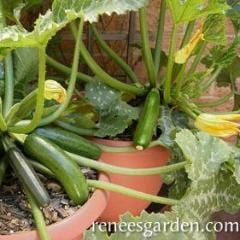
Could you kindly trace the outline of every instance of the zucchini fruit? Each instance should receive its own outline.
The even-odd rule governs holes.
[[[141,111],[140,119],[137,126],[134,137],[134,144],[137,150],[142,150],[146,148],[147,148],[152,140],[153,135],[156,128],[156,127],[160,112],[160,95],[158,90],[156,89],[152,89],[148,95],[145,102],[144,107],[142,113]]]
[[[99,158],[101,154],[101,149],[95,144],[76,134],[57,128],[50,127],[46,127],[44,128],[40,128],[35,131],[35,133],[48,139],[52,141],[66,151],[79,155],[93,159],[99,159]]]
[[[49,169],[55,174],[56,178],[62,185],[66,192],[68,196],[73,202],[75,204],[81,204],[85,202],[88,198],[88,186],[85,177],[78,166],[61,148],[51,141],[46,138],[39,135],[35,133],[29,135],[26,139],[24,144],[24,148],[27,154],[42,164]]]
[[[40,207],[46,206],[49,204],[50,200],[48,193],[43,185],[40,180],[35,171],[31,165],[29,161],[22,153],[9,139],[5,138],[4,140],[4,144],[6,147],[7,151],[6,156],[9,160],[10,164],[17,176],[23,184],[25,186],[26,186],[29,191],[35,199]]]

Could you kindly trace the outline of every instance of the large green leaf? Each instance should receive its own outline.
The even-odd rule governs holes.
[[[237,182],[231,171],[219,167],[223,160],[232,162],[233,152],[236,156],[236,149],[219,139],[209,136],[204,133],[198,133],[196,138],[189,130],[184,130],[177,135],[177,140],[184,154],[192,163],[187,169],[190,177],[194,180],[186,193],[180,201],[179,204],[172,207],[171,211],[164,214],[149,214],[144,212],[138,217],[134,217],[129,214],[125,214],[122,218],[122,222],[126,224],[131,224],[131,231],[118,231],[109,237],[98,231],[95,225],[95,231],[90,229],[86,234],[85,240],[95,239],[102,240],[108,239],[115,240],[122,240],[126,239],[137,240],[212,240],[216,239],[215,232],[206,232],[206,226],[208,222],[212,221],[212,215],[216,212],[223,210],[232,213],[239,211],[240,207],[240,186]],[[187,228],[186,224],[194,224],[195,228]],[[179,227],[184,223],[184,231]],[[211,170],[206,170],[207,165]],[[197,222],[199,229],[195,227]],[[219,156],[221,152],[224,156]],[[207,159],[202,159],[204,155]],[[196,176],[191,175],[196,172]],[[97,236],[99,238],[93,238]]]
[[[216,212],[223,210],[234,214],[240,207],[240,185],[238,185],[235,179],[228,173],[221,172],[215,176],[204,181],[199,181],[195,186],[190,188],[186,195],[182,199],[180,204],[172,208],[171,212],[167,212],[164,214],[149,214],[144,212],[138,217],[134,217],[129,214],[125,214],[121,219],[121,222],[125,224],[132,224],[131,231],[118,231],[109,237],[98,230],[95,225],[95,231],[90,229],[85,236],[85,240],[90,240],[94,239],[103,240],[109,239],[114,240],[122,240],[126,239],[137,240],[215,240],[216,238],[214,232],[206,232],[206,226],[208,222],[212,221],[211,216]],[[180,227],[182,223],[187,224],[195,224],[195,230],[191,231],[191,228],[184,227],[184,231],[181,231]],[[201,231],[197,231],[196,223],[200,230]],[[177,231],[177,226],[179,226],[180,231]],[[142,227],[142,232],[139,227]]]
[[[105,14],[110,15],[113,13],[122,14],[128,11],[135,11],[147,4],[148,0],[123,0],[119,1],[111,0],[78,0],[80,1],[71,0],[65,1],[67,0],[55,0],[53,4],[54,21],[59,22],[63,22],[61,21],[65,20],[66,12],[67,9],[77,12],[83,11],[84,16],[86,21],[93,22],[97,21],[99,15]]]
[[[188,174],[189,178],[193,181],[197,181],[201,179],[206,179],[212,176],[217,172],[218,172],[222,164],[223,163],[229,160],[233,153],[233,149],[226,143],[218,138],[214,138],[207,134],[202,132],[197,133],[195,137],[189,130],[184,130],[176,134],[176,141],[178,145],[179,145],[183,152],[187,160],[191,161],[192,165],[186,167]]]
[[[121,14],[131,10],[136,10],[146,4],[147,0],[125,0],[121,1],[107,0],[95,1],[97,0],[83,0],[79,1],[71,0],[56,0],[53,4],[53,12],[49,10],[43,15],[38,18],[35,24],[35,29],[31,32],[29,32],[21,26],[17,25],[12,26],[4,28],[0,30],[0,48],[5,48],[30,47],[38,47],[42,45],[46,45],[49,40],[60,30],[65,27],[68,23],[78,18],[83,14],[85,21],[89,21],[91,22],[96,21],[99,15],[104,14],[111,14],[114,12]]]
[[[207,16],[211,14],[223,13],[223,11],[228,9],[228,7],[225,3],[225,2],[218,0],[167,0],[167,2],[172,14],[174,23],[177,24],[189,22],[196,19],[200,17]]]
[[[99,129],[95,132],[96,136],[103,137],[110,136],[112,137],[122,133],[132,124],[133,120],[138,119],[139,115],[139,109],[128,104],[122,100],[120,92],[113,89],[109,87],[100,81],[96,80],[91,82],[86,85],[86,97],[89,102],[95,107],[99,114],[99,123],[98,127]]]

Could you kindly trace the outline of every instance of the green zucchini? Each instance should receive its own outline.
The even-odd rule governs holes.
[[[78,135],[59,128],[47,127],[43,128],[39,128],[34,132],[41,136],[42,136],[52,141],[65,150],[72,153],[93,159],[97,159],[100,157],[101,153],[101,149],[95,144]]]
[[[20,180],[28,189],[34,197],[40,207],[46,206],[49,204],[50,200],[48,193],[43,185],[40,180],[35,171],[31,165],[29,161],[23,154],[9,139],[5,138],[4,140],[4,144],[6,147],[7,151],[6,156],[9,160],[10,164],[17,176]]]
[[[35,160],[39,162],[51,170],[55,175],[57,180],[61,183],[67,194],[74,204],[82,204],[87,200],[89,192],[88,193],[88,188],[85,177],[76,163],[57,145],[51,141],[46,138],[36,134],[37,133],[33,133],[28,136],[25,141],[24,146],[25,152]]]
[[[160,109],[160,95],[158,90],[156,89],[152,89],[148,95],[145,102],[144,107],[141,113],[139,122],[138,123],[135,133],[134,138],[134,144],[138,150],[142,150],[148,147],[150,143],[152,140],[153,135],[156,128],[157,122],[159,117]]]

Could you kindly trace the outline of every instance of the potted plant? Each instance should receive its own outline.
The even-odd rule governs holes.
[[[222,103],[230,98],[236,88],[232,83],[227,83],[232,89],[231,93],[216,102],[200,104],[197,99],[215,82],[219,80],[221,73],[231,65],[237,57],[236,50],[239,42],[237,36],[238,32],[237,17],[231,13],[234,3],[196,1],[195,3],[176,1],[162,1],[160,7],[159,22],[155,46],[152,50],[149,41],[146,12],[146,7],[139,8],[139,15],[141,42],[138,47],[142,50],[143,61],[146,68],[147,77],[144,84],[139,80],[137,75],[107,44],[102,38],[93,24],[91,28],[97,42],[110,58],[117,63],[133,83],[129,84],[120,82],[100,67],[88,51],[83,42],[81,42],[80,52],[84,60],[95,76],[95,81],[86,84],[85,97],[97,110],[99,119],[94,131],[89,135],[99,137],[93,141],[99,144],[104,151],[101,158],[103,162],[118,166],[136,169],[149,168],[166,164],[170,154],[165,147],[175,149],[173,141],[176,132],[174,125],[179,125],[172,117],[185,113],[189,118],[194,120],[197,128],[218,137],[226,137],[232,134],[237,134],[238,128],[236,124],[229,121],[239,119],[239,115],[215,115],[203,113],[203,107],[214,106]],[[128,210],[135,215],[139,214],[149,203],[134,199],[124,197],[120,194],[110,194],[109,206],[101,217],[101,220],[117,220],[119,215]],[[138,177],[125,176],[126,174],[108,174],[111,181],[125,186],[156,195],[162,183],[159,176]],[[166,13],[170,10],[173,22],[169,48],[167,54],[163,49],[164,29],[166,18]],[[225,21],[230,15],[236,30],[235,40],[228,44],[225,33]],[[187,26],[182,41],[178,48],[177,43],[178,31],[183,25]],[[60,122],[62,126],[75,132],[80,132],[76,125]],[[71,29],[76,39],[76,25],[72,22]],[[52,65],[64,72],[63,67],[51,61]],[[205,64],[204,70],[198,70],[198,66]],[[175,115],[176,111],[166,109],[175,109],[180,110],[180,114]],[[122,202],[121,206],[116,206],[117,202]],[[148,157],[154,161],[149,162]],[[210,45],[212,50],[207,50]]]
[[[98,179],[86,179],[78,165],[92,168],[105,172],[147,176],[151,174],[158,174],[183,168],[186,164],[185,162],[165,167],[159,167],[143,169],[132,169],[114,166],[95,161],[101,155],[101,150],[98,146],[71,132],[74,128],[67,131],[62,129],[72,125],[63,121],[67,119],[71,122],[77,119],[71,115],[80,112],[81,118],[90,122],[91,118],[86,117],[86,112],[82,111],[82,106],[90,106],[83,101],[71,103],[77,78],[82,78],[88,81],[93,78],[77,72],[78,68],[84,21],[95,21],[99,14],[115,12],[122,13],[128,10],[136,10],[146,2],[134,2],[129,5],[121,3],[116,10],[115,1],[103,3],[92,1],[87,4],[83,1],[60,1],[56,0],[48,11],[37,19],[32,31],[27,31],[20,22],[20,14],[25,5],[13,2],[11,6],[6,1],[0,1],[1,20],[0,39],[1,56],[3,60],[1,66],[4,77],[1,81],[3,100],[0,105],[0,132],[1,144],[0,179],[1,185],[5,179],[5,175],[13,172],[17,177],[17,183],[22,186],[31,206],[33,215],[38,232],[15,233],[1,236],[1,239],[60,239],[71,239],[80,238],[83,232],[101,213],[105,208],[108,198],[106,192],[96,191],[91,195],[89,189],[96,188],[112,191],[139,198],[145,201],[167,204],[176,204],[175,200],[156,196],[131,189],[108,182],[110,180],[104,175],[100,175]],[[59,82],[52,80],[46,80],[46,62],[57,64],[45,54],[48,43],[55,34],[72,22],[78,20],[77,37],[74,54],[72,68],[64,67],[64,71],[70,74],[67,92]],[[74,215],[51,226],[47,230],[41,210],[49,204],[50,200],[49,194],[36,171],[49,179],[54,179],[60,183],[66,194],[73,204],[82,206]],[[16,24],[7,26],[3,6],[10,7],[10,17]],[[79,128],[83,136],[90,133],[91,129]],[[37,77],[37,86],[32,89],[32,82]],[[93,207],[99,207],[92,212],[87,212]],[[52,124],[62,126],[61,130]],[[74,226],[74,231],[68,230]],[[8,177],[12,180],[12,174]]]

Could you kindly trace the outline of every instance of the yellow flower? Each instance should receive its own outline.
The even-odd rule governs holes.
[[[179,64],[183,64],[186,63],[186,62],[191,55],[193,51],[196,47],[200,40],[204,40],[203,28],[203,24],[201,24],[201,26],[196,32],[191,39],[187,45],[178,51],[175,55],[175,62]]]
[[[54,100],[58,102],[59,103],[63,103],[65,101],[66,95],[66,90],[57,82],[53,80],[47,80],[45,83],[45,89],[44,96],[45,94],[45,99],[50,100]]]
[[[229,137],[235,135],[236,135],[240,132],[239,128],[240,124],[232,121],[236,121],[240,120],[240,114],[217,115],[207,114],[203,113],[198,116],[195,121],[195,125],[198,129],[206,132],[211,135],[219,137]]]

